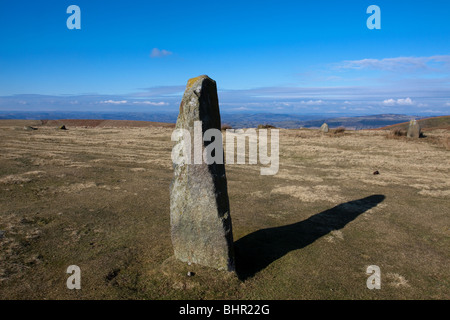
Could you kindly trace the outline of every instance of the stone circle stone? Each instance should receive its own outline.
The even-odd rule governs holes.
[[[234,271],[235,267],[234,258],[232,229],[224,162],[207,164],[203,160],[201,164],[190,163],[174,164],[174,176],[170,188],[170,210],[171,236],[175,257],[183,262],[194,263],[222,270]],[[202,121],[202,133],[209,129],[221,129],[221,124],[216,82],[207,76],[201,76],[189,80],[180,105],[179,114],[176,125],[176,129],[186,129],[194,138],[194,121]],[[202,139],[202,149],[206,148],[205,143]],[[180,139],[174,144],[183,143]]]

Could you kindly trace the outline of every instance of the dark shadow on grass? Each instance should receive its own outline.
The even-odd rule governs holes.
[[[300,249],[305,247],[332,231],[342,229],[361,214],[381,203],[385,199],[385,195],[373,195],[365,198],[341,204],[332,208],[314,215],[307,219],[293,224],[277,227],[259,230],[243,237],[234,243],[236,263],[236,270],[238,277],[243,280],[251,277],[291,251]]]

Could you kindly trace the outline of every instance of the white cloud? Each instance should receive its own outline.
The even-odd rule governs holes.
[[[307,101],[301,101],[301,104],[310,105],[323,105],[324,103],[324,101],[320,100],[311,100]]]
[[[403,106],[408,105],[413,105],[413,100],[408,97],[409,98],[401,99],[396,99],[398,100],[392,99],[388,99],[383,101],[383,104],[386,106],[392,106],[399,105]]]
[[[402,71],[430,70],[445,69],[449,70],[450,64],[450,55],[443,55],[441,56],[419,57],[402,57],[378,59],[368,59],[345,61],[338,65],[338,69],[367,69],[387,71],[397,72]]]
[[[243,107],[232,108],[229,110],[239,111],[252,110],[249,108],[245,107],[241,106]]]
[[[134,101],[133,104],[141,104],[145,105],[160,106],[164,106],[169,104],[166,102],[161,102],[145,101]]]
[[[395,105],[396,101],[393,99],[386,99],[388,100],[384,100],[383,103],[383,104],[387,106],[391,106]]]
[[[398,99],[397,102],[398,105],[412,105],[413,103],[413,102],[409,97],[405,99]]]
[[[102,104],[109,104],[118,105],[129,104],[142,105],[161,106],[165,106],[170,104],[166,102],[156,102],[144,100],[140,101],[136,101],[120,100],[104,100],[99,102]]]
[[[448,102],[444,105],[446,106],[450,106],[450,102]]]
[[[114,104],[118,105],[121,104],[125,104],[129,102],[126,100],[104,100],[106,101],[102,101],[99,103],[106,104]]]
[[[150,54],[150,57],[153,58],[158,58],[170,55],[172,54],[172,52],[165,50],[161,50],[157,48],[153,48]]]

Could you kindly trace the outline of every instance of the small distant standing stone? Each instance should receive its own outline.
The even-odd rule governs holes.
[[[329,131],[329,127],[327,123],[325,123],[320,127],[320,131],[325,132],[323,133],[328,133]]]
[[[171,236],[175,257],[184,262],[190,262],[222,270],[235,271],[233,246],[232,227],[224,163],[220,164],[216,163],[208,164],[203,162],[199,164],[174,164],[174,178],[170,187],[170,210]],[[217,92],[216,82],[207,76],[201,76],[189,80],[180,105],[179,114],[176,125],[176,129],[184,129],[190,132],[192,137],[194,136],[194,121],[202,121],[202,134],[209,129],[221,130],[221,124]],[[180,139],[176,144],[183,143]],[[203,141],[202,149],[206,148]]]
[[[421,133],[421,129],[419,123],[414,119],[410,121],[410,122],[407,134],[408,139],[409,138],[419,138]]]
[[[24,129],[26,131],[31,131],[36,130],[38,129],[30,126],[25,126]]]

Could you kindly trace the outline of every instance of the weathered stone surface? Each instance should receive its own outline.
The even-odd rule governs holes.
[[[411,120],[409,126],[407,134],[408,139],[409,138],[419,138],[421,133],[421,129],[419,123],[415,120]]]
[[[320,131],[325,132],[323,133],[328,133],[329,131],[329,127],[327,123],[325,123],[320,127]]]
[[[201,164],[195,164],[192,160],[191,164],[174,164],[174,178],[170,188],[171,198],[170,208],[171,234],[173,247],[176,258],[184,262],[195,263],[223,270],[231,271],[235,269],[232,230],[224,162],[220,164],[215,163],[208,165],[203,160]],[[189,80],[180,105],[179,115],[177,120],[176,129],[187,129],[194,138],[194,121],[202,121],[202,133],[211,128],[220,130],[221,126],[220,116],[216,85],[215,81],[206,76],[201,76]],[[194,143],[192,139],[191,150],[194,150]],[[206,144],[201,140],[202,150]],[[176,144],[183,142],[179,139]]]

